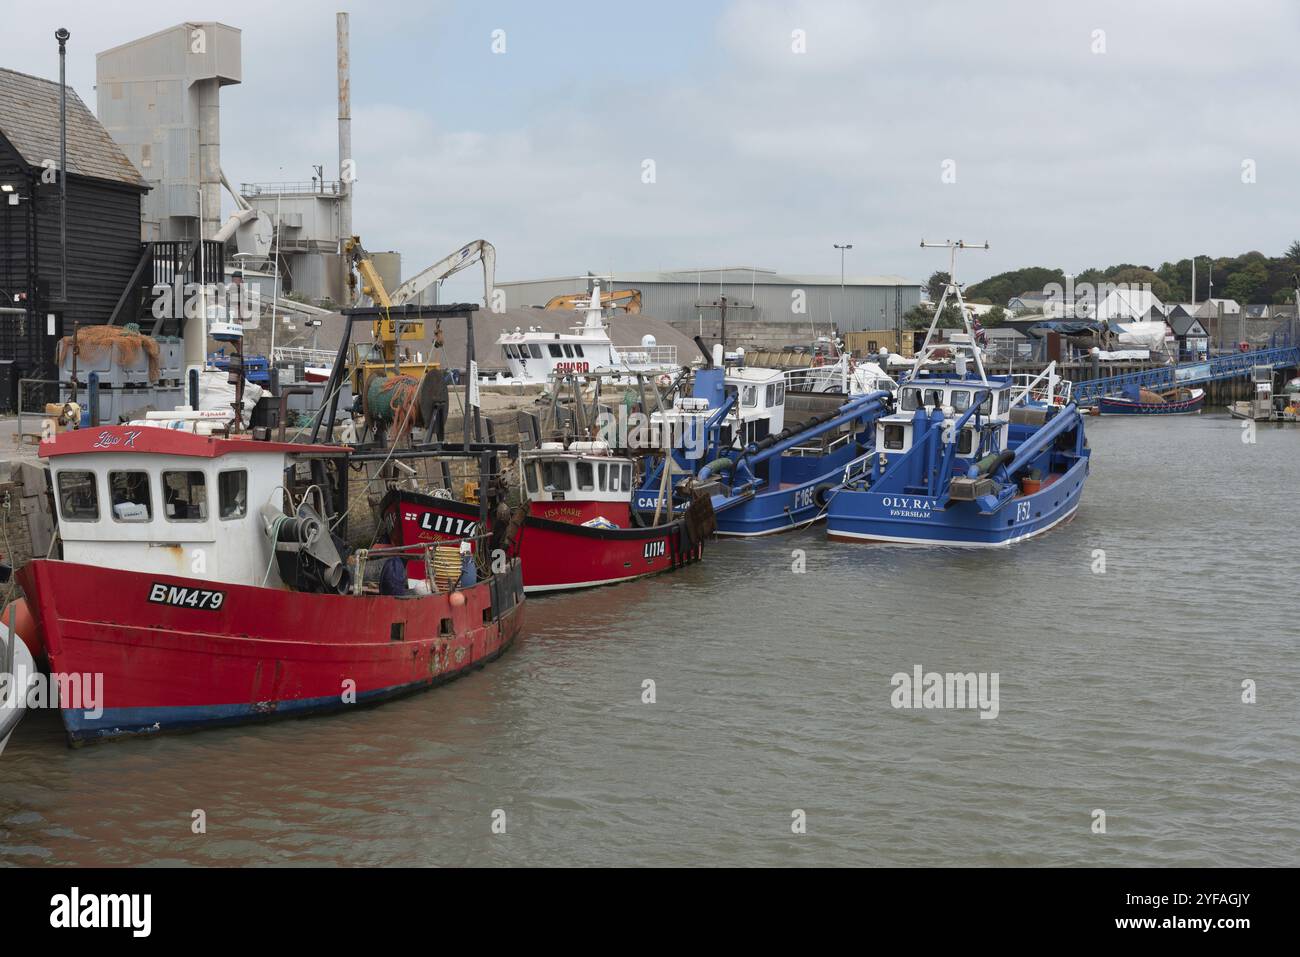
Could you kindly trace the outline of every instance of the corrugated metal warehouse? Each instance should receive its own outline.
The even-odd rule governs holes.
[[[753,266],[662,272],[622,272],[591,276],[498,282],[497,287],[505,290],[509,307],[544,305],[553,296],[586,292],[591,278],[598,279],[606,291],[633,288],[642,291],[642,313],[670,323],[685,333],[693,324],[707,324],[718,317],[717,303],[721,296],[727,298],[727,324],[752,322],[833,325],[840,332],[893,329],[902,324],[902,316],[920,302],[923,284],[897,276],[845,276],[842,289],[839,275],[783,274]]]

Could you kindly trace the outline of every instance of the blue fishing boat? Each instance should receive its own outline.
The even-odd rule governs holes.
[[[1082,414],[1070,397],[1071,386],[1056,375],[1054,362],[1038,377],[988,375],[958,287],[952,282],[945,291],[911,373],[899,386],[897,411],[875,419],[875,446],[847,468],[845,479],[828,495],[827,534],[834,540],[979,547],[1004,546],[1041,534],[1071,518],[1078,507],[1090,461]],[[944,342],[934,334],[949,294],[956,296],[966,331]]]
[[[798,421],[787,425],[786,378],[780,370],[712,367],[695,371],[691,395],[676,400],[672,409],[657,412],[651,417],[658,433],[675,435],[676,440],[647,468],[634,500],[643,518],[652,522],[667,511],[682,512],[695,498],[707,493],[714,507],[718,535],[750,537],[771,534],[810,524],[823,518],[831,489],[842,480],[845,468],[869,449],[874,435],[873,421],[889,409],[892,395],[885,390],[849,397],[829,397],[820,411],[798,414]]]

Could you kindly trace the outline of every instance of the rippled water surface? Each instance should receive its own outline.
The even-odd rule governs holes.
[[[0,862],[15,864],[519,864],[1300,865],[1300,579],[1300,428],[1264,426],[1253,445],[1241,442],[1241,422],[1208,415],[1178,420],[1088,420],[1094,467],[1077,519],[1040,539],[993,554],[830,544],[819,528],[763,541],[718,541],[701,564],[668,577],[529,602],[527,636],[488,669],[429,693],[351,714],[68,750],[54,714],[30,716],[0,759]],[[970,710],[895,710],[890,677],[920,664],[927,671],[998,672],[1001,713],[991,721]],[[1243,679],[1257,682],[1258,703],[1241,703]],[[206,811],[207,834],[191,834],[193,810]],[[1106,812],[1106,834],[1091,833],[1094,808]],[[807,813],[807,834],[791,833],[795,809]],[[655,681],[656,703],[641,703],[644,680]],[[506,833],[490,830],[496,809],[505,811]],[[795,574],[796,549],[805,553],[806,572]],[[1105,574],[1092,571],[1104,549]]]

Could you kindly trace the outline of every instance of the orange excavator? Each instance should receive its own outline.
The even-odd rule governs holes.
[[[637,314],[641,312],[642,295],[640,289],[625,289],[601,293],[601,306],[607,308],[620,308],[629,314]],[[591,296],[590,292],[561,295],[551,298],[545,306],[545,310],[575,310],[585,307]]]

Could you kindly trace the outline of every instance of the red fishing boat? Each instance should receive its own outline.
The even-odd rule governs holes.
[[[463,674],[499,656],[522,630],[523,589],[518,560],[505,560],[481,582],[471,562],[455,584],[445,588],[421,570],[416,594],[378,594],[370,582],[390,558],[401,572],[406,554],[383,547],[345,555],[349,448],[206,435],[180,429],[204,427],[179,420],[164,428],[149,425],[111,426],[64,433],[38,447],[50,464],[64,557],[33,560],[18,573],[38,634],[22,637],[40,642],[52,673],[100,690],[59,700],[65,727],[72,743],[343,709],[431,687]]]
[[[498,507],[481,509],[477,504],[401,488],[390,489],[380,506],[398,544],[412,546],[471,536],[488,543],[497,560],[520,560],[525,592],[555,591],[610,584],[680,568],[702,558],[704,540],[714,531],[716,523],[710,499],[700,496],[682,513],[645,524],[631,505],[637,476],[635,459],[614,454],[601,441],[545,442],[538,448],[520,454],[524,504],[513,512]],[[480,521],[488,525],[480,537]]]

